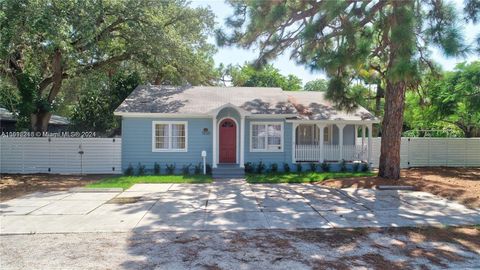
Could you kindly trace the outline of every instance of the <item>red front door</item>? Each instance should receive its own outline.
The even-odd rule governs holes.
[[[235,122],[231,119],[225,119],[220,123],[219,134],[219,163],[236,163],[236,127]]]

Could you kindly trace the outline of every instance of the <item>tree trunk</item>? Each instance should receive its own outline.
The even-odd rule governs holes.
[[[46,132],[48,129],[48,124],[51,117],[51,112],[41,111],[31,115],[31,125],[32,131],[37,132]]]
[[[385,109],[384,118],[382,123],[381,152],[379,166],[379,176],[383,178],[394,179],[400,179],[400,153],[401,137],[403,122],[403,116],[405,95],[406,85],[402,82],[398,82],[394,83],[390,81],[387,81],[387,91],[385,97]]]
[[[52,64],[52,68],[53,72],[51,81],[52,85],[47,97],[46,101],[51,105],[57,96],[61,89],[63,78],[62,53],[60,49],[56,49],[53,57]],[[31,123],[32,131],[39,132],[47,132],[48,128],[49,121],[51,117],[51,112],[46,111],[44,107],[37,107],[35,111],[31,116]],[[39,88],[40,92],[37,95],[42,96],[43,89]]]

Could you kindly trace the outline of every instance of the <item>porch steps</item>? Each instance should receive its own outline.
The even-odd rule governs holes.
[[[215,179],[229,179],[240,178],[244,178],[245,176],[244,168],[241,168],[237,165],[218,165],[217,168],[213,168],[212,171],[212,177]]]

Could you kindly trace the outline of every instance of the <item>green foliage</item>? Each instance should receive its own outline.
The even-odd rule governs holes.
[[[330,164],[325,161],[323,161],[320,165],[322,172],[329,172],[330,170]]]
[[[447,136],[454,137],[471,137],[476,135],[480,135],[480,62],[476,61],[469,64],[459,64],[454,71],[441,74],[428,74],[418,91],[407,94],[406,101],[405,122],[412,131],[404,133],[407,135],[443,137]],[[435,131],[425,132],[421,130],[433,130]]]
[[[211,165],[207,163],[206,166],[206,171],[207,175],[211,175],[212,173],[212,166]]]
[[[71,122],[74,130],[83,131],[91,131],[111,133],[113,129],[119,127],[120,123],[118,119],[114,117],[113,112],[130,93],[134,90],[137,85],[141,84],[140,75],[136,72],[128,74],[123,72],[119,72],[110,79],[103,76],[86,76],[85,82],[80,90],[80,96],[78,102],[74,105],[71,117]]]
[[[175,171],[176,165],[174,164],[166,164],[166,173],[169,175],[171,175],[175,173]]]
[[[154,165],[154,175],[159,175],[161,172],[161,167],[159,163],[155,162]]]
[[[312,172],[316,172],[317,170],[317,164],[315,163],[311,163],[309,164],[310,168],[311,173]]]
[[[346,161],[342,159],[342,161],[340,163],[340,171],[342,172],[346,172],[347,170]]]
[[[254,173],[255,169],[255,164],[251,163],[252,162],[248,162],[244,164],[244,169],[245,173]]]
[[[296,171],[297,173],[301,173],[303,169],[302,166],[302,164],[301,163],[297,163],[296,166]]]
[[[307,82],[304,87],[304,90],[307,91],[315,91],[326,92],[328,88],[328,81],[324,79],[318,79],[316,80]]]
[[[137,174],[138,176],[142,176],[145,175],[145,165],[143,165],[140,163],[138,163],[137,170]]]
[[[270,170],[268,170],[272,173],[277,173],[278,171],[278,164],[276,163],[271,163],[270,166]]]
[[[202,163],[198,163],[198,164],[194,166],[194,174],[197,175],[201,174],[202,172]]]
[[[306,183],[321,182],[328,179],[349,178],[356,177],[354,178],[363,177],[367,177],[375,175],[370,172],[307,172],[301,173],[288,173],[266,174],[250,174],[245,177],[248,183],[287,183]]]
[[[203,8],[191,8],[186,1],[138,1],[134,0],[112,1],[75,1],[71,0],[29,1],[5,0],[0,6],[0,61],[3,65],[0,70],[1,81],[7,81],[19,91],[21,99],[16,110],[21,117],[30,117],[33,113],[34,127],[44,129],[39,123],[46,119],[55,108],[58,98],[70,90],[64,84],[65,80],[71,80],[87,74],[98,73],[112,75],[119,68],[135,69],[142,73],[148,80],[157,84],[209,84],[215,77],[213,57],[215,50],[207,39],[214,26],[214,16],[210,10]]]
[[[363,163],[362,164],[361,170],[362,172],[366,172],[370,171],[370,167],[368,163],[365,162]]]
[[[355,172],[357,172],[358,171],[360,167],[360,163],[356,162],[354,163],[353,163],[352,167],[352,171]]]
[[[373,69],[379,72],[377,81],[385,85],[385,108],[382,131],[382,152],[379,173],[382,177],[399,178],[399,148],[385,150],[392,142],[400,140],[400,132],[402,125],[402,117],[405,91],[420,84],[422,68],[432,67],[429,49],[433,46],[439,47],[447,56],[460,55],[467,53],[463,40],[461,28],[454,6],[446,1],[375,1],[371,2],[325,1],[289,2],[282,7],[275,1],[243,1],[229,0],[234,10],[233,15],[225,22],[230,31],[217,30],[217,43],[221,46],[232,46],[249,47],[254,45],[260,48],[257,63],[263,64],[274,58],[287,52],[291,52],[291,58],[313,70],[323,70],[330,79],[326,96],[340,108],[354,109],[358,102],[358,92],[349,89],[351,79],[358,77],[360,69]],[[468,8],[474,12],[478,10],[475,5]]]
[[[259,174],[263,173],[265,171],[266,167],[266,166],[261,160],[256,166],[255,172]]]
[[[288,163],[284,163],[283,166],[283,170],[285,173],[289,173],[291,171],[290,167]]]
[[[134,173],[134,169],[132,165],[130,163],[129,165],[125,171],[124,174],[127,176],[132,176]]]
[[[189,175],[190,173],[190,168],[192,165],[193,164],[189,164],[187,165],[183,165],[182,167],[182,171],[183,175]]]
[[[120,188],[127,189],[135,184],[140,183],[193,183],[197,184],[204,183],[211,183],[212,181],[211,176],[199,175],[194,176],[176,175],[147,175],[143,176],[111,176],[104,178],[99,181],[89,184],[85,187],[90,188]]]
[[[273,65],[267,65],[257,68],[252,65],[245,64],[244,66],[238,67],[230,67],[227,73],[231,76],[232,84],[235,86],[258,87],[279,87],[286,91],[296,91],[301,90],[302,86],[301,87],[302,82],[299,78],[291,74],[287,76],[282,75],[278,69],[273,67]]]

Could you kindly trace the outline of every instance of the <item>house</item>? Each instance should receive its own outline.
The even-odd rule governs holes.
[[[15,115],[6,109],[1,107],[0,108],[0,133],[15,132],[16,128],[17,119]],[[66,118],[61,116],[56,115],[52,115],[49,122],[48,127],[48,132],[58,132],[67,131],[70,125],[70,121]]]
[[[202,160],[201,153],[206,150],[208,163],[212,165],[213,171],[239,171],[248,162],[257,164],[261,161],[268,166],[272,163],[277,163],[280,170],[286,162],[294,169],[296,163],[328,162],[335,165],[344,160],[348,162],[359,161],[370,162],[371,152],[371,131],[366,140],[367,129],[371,130],[372,124],[380,122],[371,113],[361,107],[352,112],[335,109],[332,103],[326,100],[322,92],[288,92],[278,88],[248,87],[208,87],[204,86],[186,87],[158,86],[147,85],[137,87],[115,111],[115,115],[122,117],[122,166],[125,170],[129,165],[136,166],[140,163],[150,170],[156,162],[163,165],[175,164],[177,170],[188,164],[199,164]],[[357,140],[357,134],[363,138]]]

